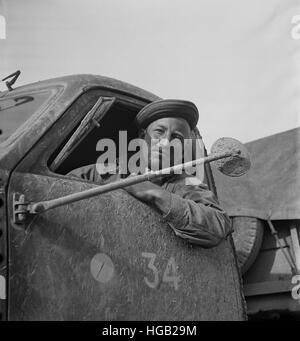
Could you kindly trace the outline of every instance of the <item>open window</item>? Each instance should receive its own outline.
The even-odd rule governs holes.
[[[127,161],[136,151],[130,152],[125,148],[119,148],[119,135],[120,131],[126,131],[127,137],[127,143],[133,139],[138,137],[138,130],[134,122],[135,117],[143,105],[134,101],[130,101],[117,97],[104,94],[93,97],[93,105],[89,104],[89,109],[79,122],[78,121],[71,131],[51,156],[48,165],[51,171],[57,174],[66,175],[71,171],[80,167],[96,164],[99,156],[106,151],[97,151],[96,146],[100,139],[110,139],[115,143],[116,149],[116,158],[121,159],[120,150],[127,152]],[[200,147],[200,155],[197,157],[204,157],[206,152],[201,136],[196,128],[192,133],[193,143],[193,158],[196,157],[195,151],[197,143]],[[201,169],[196,173],[199,180],[209,185],[209,188],[215,191],[212,179],[210,180],[207,175],[210,171],[209,166],[200,165]]]
[[[117,158],[120,157],[119,152],[119,131],[127,131],[127,141],[138,137],[138,131],[136,127],[133,123],[136,115],[141,107],[135,104],[112,97],[106,97],[100,96],[94,105],[63,143],[50,158],[49,165],[50,170],[56,173],[64,175],[74,169],[91,164],[95,164],[98,158],[102,152],[97,151],[96,147],[99,140],[107,138],[113,140],[116,146]]]

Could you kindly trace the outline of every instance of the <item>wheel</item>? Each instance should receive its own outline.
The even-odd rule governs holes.
[[[263,236],[263,221],[258,219],[254,217],[232,217],[233,229],[234,229],[233,236],[234,243],[238,259],[238,263],[241,270],[242,274],[246,273],[251,266],[255,260],[258,254],[262,244]]]

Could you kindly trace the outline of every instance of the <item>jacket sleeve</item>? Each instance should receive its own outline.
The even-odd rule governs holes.
[[[90,165],[89,165],[78,168],[73,170],[66,174],[69,176],[79,178],[83,180],[92,182],[100,184],[103,184],[104,182],[102,178],[98,173],[94,164]]]
[[[169,210],[163,217],[174,231],[176,235],[187,240],[192,243],[200,245],[205,248],[210,248],[216,246],[232,232],[232,227],[231,222],[227,214],[220,206],[216,197],[204,184],[195,186],[178,184],[171,193],[171,201]]]

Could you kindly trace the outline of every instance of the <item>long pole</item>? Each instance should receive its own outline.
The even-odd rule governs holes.
[[[149,180],[151,180],[162,175],[174,173],[181,170],[205,163],[211,162],[213,161],[231,156],[235,153],[232,152],[225,152],[219,153],[212,154],[206,157],[197,159],[170,167],[155,171],[149,171],[149,172],[113,182],[108,184],[99,186],[80,192],[72,194],[55,199],[40,202],[36,203],[32,203],[28,205],[28,212],[34,214],[44,212],[50,209],[56,208],[56,207],[68,204],[84,199],[88,198],[132,185]]]

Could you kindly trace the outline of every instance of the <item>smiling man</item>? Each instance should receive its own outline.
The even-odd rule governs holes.
[[[197,178],[184,174],[171,174],[165,175],[153,181],[147,181],[126,187],[127,192],[139,200],[144,202],[158,211],[173,230],[176,235],[192,243],[208,248],[218,245],[231,231],[230,219],[220,206],[215,196],[202,181]],[[170,166],[184,162],[183,153],[175,151],[183,150],[184,141],[191,138],[191,131],[196,127],[199,115],[196,107],[192,102],[180,100],[158,100],[147,105],[136,115],[136,123],[139,130],[139,135],[145,142],[142,148],[143,162],[152,170],[164,168],[164,160],[167,160]],[[96,165],[91,165],[74,170],[68,175],[75,175],[83,179],[103,184],[103,177],[97,172]],[[175,152],[170,152],[170,144],[174,147]]]

